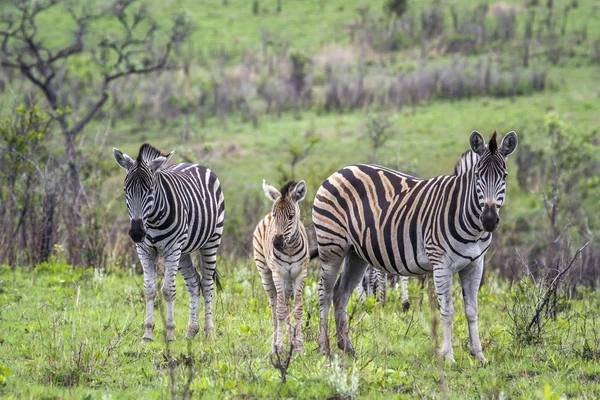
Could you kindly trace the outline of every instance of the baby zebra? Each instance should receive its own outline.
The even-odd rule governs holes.
[[[302,334],[302,296],[303,288],[307,274],[307,268],[310,258],[306,231],[301,221],[300,214],[299,202],[304,199],[306,192],[306,185],[304,181],[297,182],[291,181],[284,185],[280,191],[269,185],[263,180],[263,189],[267,197],[274,202],[272,212],[263,218],[256,227],[253,238],[254,259],[261,277],[263,286],[269,297],[269,304],[272,312],[273,332],[272,352],[277,353],[283,352],[283,324],[287,323],[288,336],[295,351],[300,353],[303,347]],[[294,297],[294,330],[291,330],[289,303],[292,293]]]

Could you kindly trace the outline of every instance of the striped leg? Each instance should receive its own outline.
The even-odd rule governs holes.
[[[214,287],[214,279],[216,271],[216,254],[220,241],[220,235],[217,242],[209,242],[208,247],[204,248],[200,250],[202,261],[202,291],[204,299],[205,311],[205,337],[212,336],[214,331],[214,327],[212,315],[212,299]]]
[[[283,339],[284,333],[283,329],[286,324],[289,324],[289,298],[286,294],[285,289],[285,281],[278,271],[272,271],[273,280],[277,295],[276,313],[277,317],[277,324],[276,339],[274,342],[275,353],[283,353]]]
[[[410,303],[408,291],[408,278],[407,276],[403,276],[399,279],[401,279],[402,297],[402,301],[403,311],[408,311],[410,307]]]
[[[153,250],[148,248],[142,244],[138,244],[136,247],[139,259],[142,265],[144,277],[144,288],[146,303],[145,332],[143,336],[143,340],[148,341],[153,341],[154,337],[153,330],[155,325],[154,316],[154,306],[157,289],[156,288],[156,274],[157,254]]]
[[[199,330],[199,307],[200,285],[200,278],[198,273],[195,268],[190,254],[181,255],[179,266],[179,270],[183,276],[190,299],[189,320],[187,333],[185,337],[187,339],[193,339]]]
[[[303,349],[302,320],[303,302],[303,289],[308,272],[307,269],[307,265],[303,265],[300,273],[296,278],[294,286],[294,306],[293,310],[294,320],[294,327],[292,343],[296,352],[302,353]]]
[[[441,319],[444,333],[443,338],[443,345],[440,353],[448,361],[454,361],[452,343],[452,327],[454,316],[454,310],[452,300],[452,280],[453,274],[446,265],[436,265],[433,272],[435,288],[437,293],[439,302]]]
[[[383,305],[387,304],[386,303],[386,295],[387,279],[387,275],[384,271],[377,270],[378,273],[377,278],[377,300]]]
[[[481,362],[485,362],[486,360],[482,352],[482,348],[479,336],[478,327],[478,293],[483,271],[484,262],[483,256],[459,272],[463,292],[463,296],[465,307],[466,318],[468,323],[470,342],[470,350],[472,355]]]
[[[175,336],[174,331],[175,331],[174,312],[174,302],[176,295],[176,290],[175,279],[181,256],[181,251],[177,249],[165,255],[165,276],[163,284],[163,294],[167,307],[167,319],[166,324],[167,340],[171,341],[175,340]]]
[[[257,258],[255,260],[261,279],[263,287],[267,294],[269,298],[269,304],[272,314],[273,335],[272,342],[272,352],[275,353],[275,345],[277,341],[278,324],[277,313],[277,292],[275,287],[271,270],[266,266],[266,262]]]
[[[330,349],[328,333],[328,316],[333,296],[334,287],[336,280],[343,258],[344,257],[330,260],[326,262],[322,260],[321,277],[319,285],[319,297],[320,319],[320,330],[318,338],[318,343],[321,353],[328,355],[330,354]]]
[[[357,255],[355,251],[351,250],[346,257],[345,264],[341,274],[335,285],[333,299],[336,324],[336,332],[338,348],[350,354],[354,354],[354,350],[351,344],[348,331],[347,305],[352,292],[359,283],[364,275],[366,268],[368,264]]]

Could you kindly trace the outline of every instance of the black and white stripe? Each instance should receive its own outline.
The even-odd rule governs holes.
[[[506,181],[506,159],[517,147],[517,135],[513,132],[509,133],[498,148],[495,132],[487,147],[479,133],[473,132],[470,137],[471,151],[466,152],[457,165],[454,174],[426,179],[417,178],[377,165],[355,165],[344,168],[331,175],[321,186],[317,192],[313,207],[313,217],[322,269],[321,281],[319,285],[321,321],[319,344],[322,352],[329,353],[328,324],[328,311],[333,298],[334,300],[338,347],[348,352],[353,352],[348,332],[346,309],[350,294],[360,281],[368,263],[387,274],[409,276],[433,273],[444,330],[444,341],[442,352],[447,359],[453,359],[451,340],[451,326],[454,315],[451,296],[452,277],[457,271],[461,278],[471,342],[471,352],[477,358],[484,361],[477,326],[477,293],[483,269],[483,257],[491,242],[491,232],[497,228],[499,221],[498,209],[504,204]],[[344,260],[344,267],[338,279],[338,273]]]
[[[296,182],[290,181],[279,190],[263,181],[263,189],[267,197],[274,202],[272,211],[259,222],[254,232],[253,239],[254,259],[262,281],[263,286],[269,298],[269,303],[272,313],[273,333],[272,352],[277,353],[283,352],[283,327],[286,323],[288,327],[288,335],[291,339],[291,344],[297,352],[301,352],[303,348],[302,331],[302,293],[307,274],[307,268],[310,260],[309,249],[306,231],[301,220],[299,203],[306,196],[306,185],[304,181]],[[293,314],[294,318],[294,326],[292,331],[290,320],[290,299],[293,294],[294,300]]]
[[[170,341],[174,339],[174,319],[175,277],[177,270],[181,271],[190,297],[190,312],[186,338],[194,337],[199,329],[198,317],[200,289],[204,297],[205,311],[205,335],[211,335],[214,329],[211,306],[216,272],[216,254],[222,237],[224,222],[224,201],[220,183],[217,177],[211,170],[196,164],[177,164],[164,167],[174,152],[166,155],[148,144],[143,144],[135,161],[115,148],[113,152],[117,163],[127,171],[124,188],[131,226],[129,232],[136,245],[138,255],[144,271],[144,284],[146,299],[146,329],[143,339],[153,341],[154,316],[153,311],[156,292],[156,266],[158,257],[164,257],[165,273],[163,292],[167,306],[167,336]],[[202,263],[202,278],[197,272],[190,255],[195,251],[200,251]]]
[[[408,276],[390,275],[370,265],[368,265],[361,281],[357,288],[357,293],[360,299],[368,298],[374,295],[377,301],[384,305],[386,304],[388,279],[393,290],[394,289],[398,289],[398,286],[401,286],[401,298],[403,307],[403,311],[409,311],[410,303],[408,291]]]

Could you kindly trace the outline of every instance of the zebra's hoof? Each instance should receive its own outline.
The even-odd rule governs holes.
[[[153,342],[155,338],[147,336],[143,336],[142,341],[147,342]]]
[[[482,352],[477,352],[479,353],[472,354],[474,358],[478,360],[480,363],[485,364],[488,362],[486,358],[484,356]]]
[[[346,354],[354,356],[355,355],[355,351],[349,340],[338,340],[338,347],[339,349],[344,351]]]
[[[410,308],[410,302],[407,301],[402,303],[402,308],[404,312],[407,312]]]

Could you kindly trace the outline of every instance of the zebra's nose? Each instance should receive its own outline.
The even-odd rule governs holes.
[[[130,229],[128,233],[131,238],[135,243],[139,243],[143,241],[145,237],[146,233],[141,219],[135,219],[131,221],[131,224]]]
[[[276,235],[273,241],[274,248],[279,251],[280,251],[283,249],[284,245],[283,235]]]
[[[500,220],[496,207],[484,207],[483,211],[480,218],[484,230],[488,232],[492,232],[496,230],[499,224]]]

